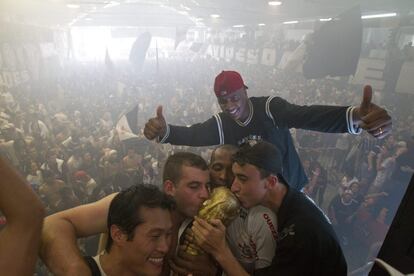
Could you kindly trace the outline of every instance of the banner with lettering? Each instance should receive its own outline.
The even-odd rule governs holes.
[[[53,32],[48,29],[2,22],[0,29],[0,86],[13,87],[31,80],[38,80],[42,63],[42,51],[40,46],[42,43],[53,42]]]

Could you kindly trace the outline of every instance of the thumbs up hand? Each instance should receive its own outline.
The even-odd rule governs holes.
[[[162,108],[163,110],[162,106],[158,106],[156,111],[156,115],[157,119],[163,120],[165,121],[164,117],[162,113]]]
[[[166,122],[162,112],[162,106],[158,106],[156,112],[156,117],[150,118],[146,124],[145,125],[144,130],[144,134],[147,139],[152,140],[158,137],[162,137],[165,135],[166,131]]]
[[[354,123],[357,123],[361,128],[365,130],[372,135],[377,138],[383,138],[391,133],[392,127],[392,119],[384,108],[378,106],[372,103],[372,87],[368,85],[364,87],[363,98],[360,106],[355,108],[353,114]]]

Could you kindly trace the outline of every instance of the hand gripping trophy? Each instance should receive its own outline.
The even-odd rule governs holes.
[[[214,219],[220,219],[226,227],[232,220],[236,218],[239,212],[240,205],[238,200],[234,194],[226,187],[218,187],[213,190],[210,196],[203,204],[200,210],[199,209],[198,217],[207,221]],[[185,248],[185,252],[191,255],[198,255],[202,254],[202,249],[197,245],[192,237],[191,229],[187,229],[185,234],[190,236],[184,242]]]

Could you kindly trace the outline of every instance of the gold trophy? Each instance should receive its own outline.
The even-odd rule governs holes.
[[[213,190],[210,196],[203,204],[200,210],[199,209],[198,217],[204,220],[209,221],[212,219],[220,219],[226,227],[232,220],[236,218],[239,212],[240,205],[238,200],[234,194],[226,187],[218,187]],[[198,255],[203,254],[202,249],[196,244],[195,244],[192,232],[190,228],[188,228],[185,233],[190,238],[185,239],[184,243],[185,247],[185,252],[191,255]]]

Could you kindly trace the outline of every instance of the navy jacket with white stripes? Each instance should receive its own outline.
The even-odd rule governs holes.
[[[249,103],[251,111],[247,120],[243,123],[233,120],[228,114],[221,112],[213,116],[205,122],[195,124],[188,127],[182,126],[167,125],[166,135],[161,139],[159,143],[169,143],[174,145],[203,146],[226,144],[238,145],[252,139],[258,140],[262,139],[275,145],[281,153],[283,161],[283,175],[290,186],[298,190],[302,189],[307,182],[307,178],[294,145],[289,129],[296,128],[333,133],[341,133],[346,132],[357,134],[361,131],[354,126],[352,115],[352,111],[354,107],[328,106],[319,105],[303,106],[292,104],[279,97],[249,97]]]

